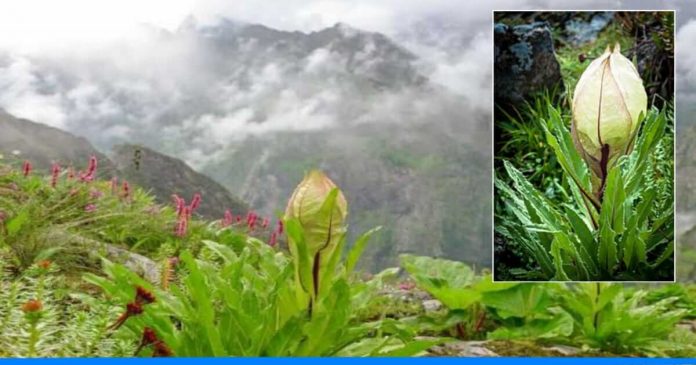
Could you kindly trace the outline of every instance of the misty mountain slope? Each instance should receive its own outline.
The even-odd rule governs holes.
[[[104,155],[92,146],[86,139],[58,129],[23,119],[16,118],[0,110],[0,155],[3,155],[3,161],[9,161],[18,164],[25,160],[31,161],[37,174],[48,175],[52,162],[58,162],[64,168],[72,165],[76,172],[85,168],[90,156],[98,156],[98,164],[97,173],[101,179],[109,180],[113,177],[119,177],[119,183],[126,180],[152,192],[159,203],[171,204],[171,194],[179,194],[189,202],[194,193],[200,193],[203,198],[198,213],[204,216],[215,219],[221,218],[226,209],[231,209],[239,215],[247,211],[247,205],[233,196],[228,190],[208,177],[195,171],[179,159],[173,158],[144,147],[129,145],[120,145],[115,147],[109,156]]]
[[[5,159],[13,160],[17,163],[26,160],[30,161],[35,169],[44,170],[40,173],[46,173],[50,170],[52,163],[57,162],[64,167],[73,166],[76,170],[85,168],[90,156],[97,156],[100,162],[99,175],[104,178],[109,178],[116,170],[115,166],[101,153],[94,148],[86,138],[76,136],[62,130],[24,119],[17,118],[0,109],[0,153]]]
[[[190,20],[173,32],[148,28],[137,41],[110,44],[96,50],[38,57],[12,55],[0,58],[0,74],[16,74],[17,83],[0,95],[0,105],[26,106],[39,101],[47,123],[86,137],[104,151],[123,143],[139,145],[181,159],[198,171],[204,172],[265,215],[283,211],[287,197],[307,169],[324,168],[351,197],[351,233],[381,225],[385,227],[377,241],[370,246],[365,266],[371,270],[394,264],[398,253],[407,252],[453,258],[482,265],[490,263],[490,117],[487,106],[473,105],[466,98],[430,81],[422,60],[383,34],[360,31],[344,24],[309,33],[279,31],[263,26],[224,20],[215,25],[200,26]],[[480,85],[471,85],[471,93],[491,93]]]
[[[196,193],[201,193],[202,201],[198,213],[207,217],[222,218],[225,210],[229,209],[237,214],[244,214],[249,209],[245,203],[235,198],[221,185],[204,175],[200,174],[192,169],[181,160],[164,155],[142,146],[126,145],[119,145],[114,147],[110,157],[119,169],[121,176],[135,183],[140,186],[148,188],[159,200],[165,203],[171,203],[171,194],[176,194],[190,202],[191,197]]]

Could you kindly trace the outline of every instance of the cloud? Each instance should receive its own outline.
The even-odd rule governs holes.
[[[693,66],[696,65],[696,50],[688,46],[696,43],[696,20],[691,20],[681,27],[676,35],[677,71],[676,83],[677,82],[678,107],[683,106],[688,109],[689,104],[696,102],[696,68]]]
[[[489,121],[469,121],[468,115],[484,116],[491,104],[492,9],[562,7],[606,8],[622,5],[617,1],[588,1],[560,4],[546,0],[480,2],[395,0],[369,1],[304,0],[239,2],[217,0],[152,2],[138,9],[139,2],[111,3],[100,9],[85,0],[69,0],[59,6],[43,7],[54,12],[52,20],[43,15],[31,20],[31,9],[15,4],[0,17],[0,34],[22,34],[17,38],[0,36],[0,78],[0,106],[19,116],[56,126],[86,137],[102,148],[125,141],[145,143],[197,162],[213,156],[229,142],[250,136],[287,131],[306,131],[372,123],[485,124]],[[256,37],[199,36],[205,26],[219,25],[221,16],[240,22],[259,23],[282,30],[310,32],[321,30],[340,22],[350,25],[337,28],[342,38],[296,42],[290,32],[282,44],[267,41],[280,36],[269,31]],[[687,100],[693,100],[695,52],[678,44],[692,44],[696,38],[696,24],[683,22],[678,35],[677,57],[679,90],[686,90]],[[389,47],[379,37],[366,35],[362,30],[387,34],[396,46],[416,54],[415,60]],[[685,8],[685,2],[669,2],[658,6]],[[188,14],[194,14],[197,23],[188,20],[180,27]],[[417,80],[421,76],[429,81],[425,86]],[[38,8],[37,0],[30,0],[28,4]]]
[[[60,95],[41,90],[43,81],[37,74],[31,62],[24,58],[10,56],[0,63],[0,105],[9,113],[29,119],[41,121],[46,124],[63,129],[67,117],[60,102]]]

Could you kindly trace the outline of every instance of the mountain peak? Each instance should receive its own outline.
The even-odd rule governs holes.
[[[351,37],[364,32],[360,30],[351,26],[346,23],[341,22],[337,22],[332,28],[337,30],[338,31],[345,37]]]

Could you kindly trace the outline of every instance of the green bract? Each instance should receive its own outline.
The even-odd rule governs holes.
[[[298,293],[298,300],[302,301],[309,300],[309,310],[311,314],[313,304],[317,301],[321,288],[331,284],[331,280],[325,277],[328,271],[332,271],[340,252],[340,246],[344,240],[346,231],[347,202],[343,194],[329,178],[322,171],[314,170],[307,174],[302,182],[297,186],[288,203],[284,219],[288,233],[288,246],[295,262],[296,278],[304,290],[304,294]]]
[[[297,187],[288,202],[285,214],[286,219],[298,219],[303,229],[309,253],[313,256],[320,251],[331,251],[335,248],[336,244],[345,233],[346,229],[345,223],[347,215],[347,202],[343,194],[332,181],[322,171],[314,170],[307,174],[303,180]],[[334,189],[336,189],[335,201],[330,202],[331,207],[322,208]]]
[[[573,114],[572,133],[575,146],[592,171],[595,178],[601,181],[600,186],[594,187],[600,195],[608,172],[619,157],[630,152],[642,117],[646,114],[647,96],[642,80],[633,64],[620,53],[618,43],[612,52],[607,48],[603,55],[593,61],[580,77],[575,89],[572,108]]]

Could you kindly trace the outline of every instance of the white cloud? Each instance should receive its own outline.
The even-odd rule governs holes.
[[[679,98],[678,103],[684,102],[689,103],[696,102],[696,66],[696,50],[689,45],[696,44],[696,20],[691,20],[681,27],[676,35],[677,73],[676,79],[678,96]],[[688,107],[688,105],[683,106]]]
[[[203,0],[98,2],[85,0],[14,2],[0,13],[0,49],[10,56],[0,59],[0,106],[17,115],[69,130],[89,138],[100,147],[124,141],[158,144],[166,152],[187,156],[189,162],[206,160],[229,140],[271,132],[309,130],[360,123],[395,123],[452,121],[475,124],[467,116],[490,110],[492,40],[491,23],[492,9],[560,7],[613,7],[620,2],[592,0],[562,4],[543,0],[467,2],[456,0],[366,0],[344,1],[332,0],[244,1]],[[450,95],[439,91],[395,88],[373,94],[364,92],[375,70],[389,56],[380,54],[375,40],[368,40],[350,62],[330,44],[315,50],[303,59],[276,58],[270,49],[255,53],[261,45],[253,39],[242,40],[238,51],[221,56],[213,51],[215,47],[191,36],[171,33],[191,12],[201,24],[212,24],[221,16],[283,30],[312,32],[342,22],[351,26],[340,28],[346,38],[357,35],[357,29],[384,33],[418,56],[418,72],[429,79],[434,90],[447,89]],[[681,26],[677,39],[679,86],[692,90],[696,84],[696,52],[680,45],[696,43],[696,22]],[[259,54],[249,62],[237,58],[237,54]],[[355,82],[350,76],[351,72],[368,76]],[[151,24],[161,28],[146,27],[139,23]],[[179,146],[185,140],[186,150]]]
[[[11,114],[34,120],[38,120],[49,125],[60,128],[65,127],[66,115],[61,104],[61,95],[40,91],[40,81],[34,72],[34,67],[28,59],[10,56],[5,65],[0,64],[0,106]]]

